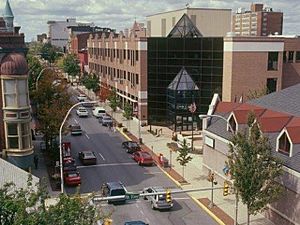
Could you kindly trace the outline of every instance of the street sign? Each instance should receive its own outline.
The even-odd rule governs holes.
[[[125,195],[127,200],[132,200],[139,199],[140,195],[139,193],[126,193]]]

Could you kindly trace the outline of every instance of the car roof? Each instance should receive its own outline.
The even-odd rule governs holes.
[[[100,110],[106,110],[102,107],[97,106],[97,108],[96,106],[94,110],[97,110],[95,109]]]
[[[142,221],[129,221],[124,223],[126,224],[124,225],[145,225],[146,223]]]
[[[108,187],[109,186],[111,188],[124,188],[124,185],[120,182],[108,182],[106,183]]]

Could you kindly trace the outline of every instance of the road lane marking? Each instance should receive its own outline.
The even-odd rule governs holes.
[[[77,168],[87,168],[100,167],[115,166],[125,166],[129,165],[127,166],[133,165],[137,165],[137,164],[133,162],[134,163],[118,163],[102,164],[93,165],[85,166],[77,166]]]
[[[142,210],[140,210],[141,214],[143,214],[144,216],[144,214]]]
[[[174,197],[171,199],[176,200],[190,200],[190,198],[186,197],[180,197],[182,198],[178,197],[180,198],[174,198]]]
[[[105,161],[105,159],[101,153],[98,153],[103,160]]]
[[[86,133],[85,135],[89,140],[90,138]]]
[[[75,123],[77,123],[78,125],[78,121],[74,118]]]

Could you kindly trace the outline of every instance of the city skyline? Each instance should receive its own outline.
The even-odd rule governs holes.
[[[247,0],[237,0],[233,1],[225,0],[212,0],[205,2],[197,0],[189,1],[179,0],[175,3],[170,0],[154,0],[150,2],[143,0],[136,1],[132,0],[118,0],[111,2],[100,0],[64,0],[66,1],[51,0],[51,2],[44,0],[39,1],[35,0],[11,0],[10,2],[15,18],[15,24],[21,26],[21,32],[25,33],[26,41],[36,39],[36,35],[42,33],[48,33],[47,20],[64,20],[67,18],[75,18],[80,22],[93,22],[97,25],[103,27],[110,27],[119,31],[131,26],[135,19],[140,22],[146,22],[146,16],[167,11],[185,8],[187,3],[190,7],[215,8],[221,8],[230,9],[234,12],[237,8],[242,7],[248,10],[253,1]],[[283,34],[287,35],[292,34],[300,34],[299,22],[296,15],[300,12],[300,7],[296,1],[283,2],[279,0],[259,1],[275,11],[281,11],[284,13]],[[3,10],[6,1],[2,0],[0,5]]]

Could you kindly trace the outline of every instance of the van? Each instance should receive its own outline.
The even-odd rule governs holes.
[[[166,194],[161,194],[162,193],[167,191],[164,188],[160,187],[149,187],[144,189],[142,193],[150,193],[154,195],[145,196],[144,199],[150,201],[151,207],[153,210],[158,209],[171,209],[173,206],[173,202],[172,200],[168,202],[166,196]],[[160,194],[158,194],[159,192]]]
[[[106,114],[106,112],[104,108],[102,107],[95,107],[92,111],[93,115],[98,118],[101,116],[105,116]]]
[[[124,185],[120,182],[106,182],[108,183],[104,183],[101,188],[102,196],[106,197],[117,196],[123,196],[123,197],[118,199],[108,200],[108,203],[121,204],[125,203],[126,201],[126,197],[125,195],[127,191]]]

